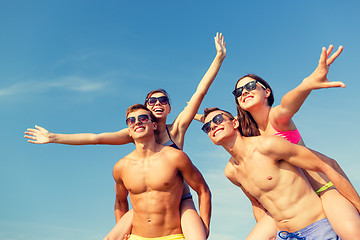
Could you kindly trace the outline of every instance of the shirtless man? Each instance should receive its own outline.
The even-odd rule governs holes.
[[[276,235],[277,239],[338,239],[324,213],[320,199],[313,190],[299,168],[322,172],[327,175],[341,194],[351,201],[358,211],[360,210],[360,198],[347,178],[336,171],[333,167],[334,160],[305,147],[293,144],[278,136],[267,136],[243,137],[238,130],[239,122],[228,112],[215,108],[205,110],[205,123],[202,129],[209,137],[214,144],[223,146],[232,156],[225,169],[225,175],[231,182],[241,188],[252,203],[258,202],[257,211],[261,210],[266,211],[265,216],[260,219],[247,239],[270,239]],[[278,235],[276,229],[280,230]]]
[[[150,111],[143,105],[136,104],[128,108],[126,115],[126,122],[128,126],[129,132],[135,143],[136,149],[114,165],[113,174],[116,184],[117,196],[121,204],[119,205],[120,216],[124,215],[128,210],[127,196],[129,195],[133,210],[132,233],[129,239],[160,238],[163,240],[170,239],[184,239],[182,233],[180,222],[180,212],[179,208],[182,195],[183,185],[183,179],[198,193],[200,215],[208,232],[211,212],[211,196],[210,191],[203,177],[184,152],[171,147],[164,146],[155,142],[154,132],[157,127],[156,119]],[[199,239],[206,239],[205,233]]]

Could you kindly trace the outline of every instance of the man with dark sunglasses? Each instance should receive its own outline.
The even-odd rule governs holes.
[[[172,240],[184,239],[181,228],[180,221],[180,212],[179,208],[183,190],[183,179],[197,192],[199,201],[199,207],[200,215],[208,232],[211,212],[211,196],[210,191],[204,179],[199,171],[192,163],[185,153],[180,150],[158,144],[155,140],[155,131],[157,127],[156,118],[144,105],[136,104],[128,108],[126,115],[126,122],[128,126],[129,134],[133,139],[136,147],[137,148],[114,165],[113,175],[116,183],[116,194],[120,204],[119,208],[120,216],[122,216],[129,210],[127,196],[129,195],[133,210],[132,233],[129,240],[153,239]],[[202,236],[198,236],[198,239],[206,240],[206,232]]]
[[[228,112],[215,108],[204,110],[205,123],[202,129],[209,137],[214,144],[223,146],[232,156],[225,169],[225,175],[232,183],[240,187],[252,203],[254,211],[263,213],[254,215],[262,216],[250,234],[247,239],[269,239],[273,238],[280,239],[339,239],[325,215],[320,198],[315,193],[303,174],[300,168],[321,172],[328,176],[340,193],[350,201],[359,212],[360,208],[360,197],[343,172],[337,172],[334,167],[336,161],[305,147],[291,143],[279,136],[267,136],[243,137],[239,130],[239,121]],[[353,238],[358,239],[359,235]]]

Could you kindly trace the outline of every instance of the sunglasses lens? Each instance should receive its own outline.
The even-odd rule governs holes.
[[[205,124],[203,125],[202,129],[206,134],[210,132],[211,128],[211,122],[215,123],[213,124],[218,124],[222,123],[224,119],[222,115],[223,114],[219,114],[215,116],[214,117],[214,118]]]
[[[216,124],[219,124],[223,122],[223,118],[222,114],[219,114],[215,116],[212,121]]]
[[[211,128],[210,125],[211,127],[211,122],[207,122],[209,123],[204,124],[202,128],[202,129],[206,134],[210,132]]]
[[[236,89],[232,92],[235,97],[237,98],[241,96],[243,89],[243,87],[240,87]]]
[[[126,119],[126,123],[129,127],[130,126],[134,125],[136,120],[135,117],[130,117]]]
[[[151,97],[149,98],[148,99],[148,105],[152,106],[155,105],[156,101],[157,103],[157,98]]]
[[[160,97],[158,98],[160,103],[163,105],[168,104],[168,98],[165,96]]]
[[[256,89],[256,81],[253,81],[248,83],[244,86],[247,91],[251,91]]]
[[[140,115],[139,114],[138,119],[141,123],[145,123],[149,122],[149,116],[144,114],[145,115]]]

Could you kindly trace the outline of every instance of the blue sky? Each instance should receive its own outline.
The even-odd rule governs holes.
[[[360,4],[356,1],[181,1],[123,1],[35,0],[31,1],[3,0],[0,4],[0,106],[2,130],[0,142],[0,240],[43,240],[102,239],[114,224],[114,182],[112,176],[113,164],[134,149],[134,145],[120,146],[100,146],[32,145],[23,138],[24,130],[37,124],[53,132],[66,133],[116,131],[125,127],[125,111],[128,106],[143,101],[146,93],[157,88],[165,88],[171,96],[172,106],[169,122],[184,108],[216,54],[213,38],[217,32],[223,32],[227,45],[227,56],[200,109],[216,106],[236,112],[231,92],[237,79],[247,73],[256,73],[268,81],[274,90],[277,105],[285,93],[295,87],[316,68],[323,45],[344,45],[344,51],[331,67],[328,79],[344,81],[348,87],[343,89],[314,90],[294,119],[308,146],[336,159],[348,175],[356,189],[360,189],[359,137],[360,131],[356,125],[360,120],[358,93],[360,86],[358,79],[360,48],[359,12]],[[229,156],[221,147],[214,146],[200,130],[201,124],[194,121],[187,132],[184,149],[206,178],[213,195],[213,210],[210,240],[222,239],[227,240],[244,239],[254,225],[250,204],[242,192],[225,178],[223,171]]]

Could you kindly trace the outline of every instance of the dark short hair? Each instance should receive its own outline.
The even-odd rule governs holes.
[[[147,103],[147,99],[152,95],[155,93],[162,93],[168,98],[169,102],[169,103],[168,103],[170,107],[170,98],[169,95],[166,90],[162,89],[157,89],[155,90],[154,90],[150,92],[147,94],[144,102],[145,107]]]
[[[204,119],[212,112],[217,111],[221,111],[225,113],[226,113],[226,115],[232,119],[235,119],[233,115],[229,112],[225,110],[220,109],[216,107],[211,107],[213,108],[205,108],[204,111]]]
[[[128,108],[126,112],[126,118],[127,118],[129,114],[136,111],[137,110],[141,109],[146,110],[149,114],[150,118],[152,122],[157,122],[157,120],[153,113],[144,105],[142,104],[135,104],[129,107]]]

